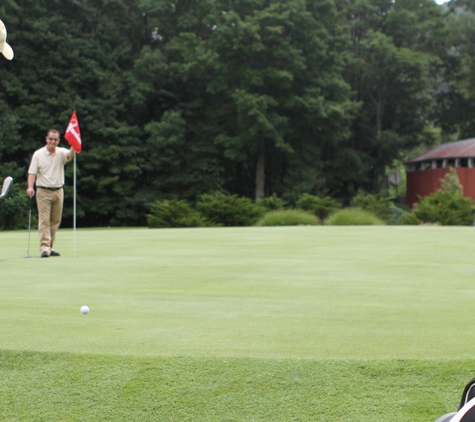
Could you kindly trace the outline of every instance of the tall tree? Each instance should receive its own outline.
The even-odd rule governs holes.
[[[475,62],[474,58],[475,52],[475,0],[453,0],[450,4],[450,9],[446,19],[447,23],[449,45],[443,58],[445,75],[437,93],[438,107],[437,113],[438,121],[447,140],[471,138],[475,133],[475,124],[473,117],[475,110],[475,72],[474,68]]]
[[[172,10],[178,15],[169,20],[179,23],[172,28],[166,24],[159,2],[143,3],[149,6],[147,13],[151,33],[155,29],[155,42],[152,51],[144,50],[137,73],[143,75],[145,66],[157,71],[151,77],[141,99],[151,99],[157,112],[148,128],[156,133],[149,140],[156,148],[168,142],[162,135],[164,129],[175,130],[176,136],[167,135],[184,156],[173,165],[183,171],[179,177],[164,177],[162,182],[177,189],[176,183],[194,171],[195,163],[203,163],[202,172],[213,174],[221,182],[202,186],[208,189],[225,188],[232,192],[258,198],[272,192],[294,194],[296,186],[303,191],[319,189],[323,184],[321,153],[327,143],[338,143],[347,136],[354,106],[349,99],[349,87],[342,79],[343,61],[338,52],[344,49],[344,40],[336,11],[331,1],[308,3],[302,0],[283,1],[232,1],[196,2],[190,7]],[[193,159],[184,160],[194,147]],[[178,125],[170,124],[171,116]],[[293,171],[296,166],[305,171]]]
[[[353,125],[353,131],[346,148],[339,151],[345,161],[349,154],[358,164],[354,166],[354,172],[347,172],[339,182],[338,189],[349,197],[358,189],[379,190],[385,167],[402,156],[405,151],[420,144],[433,142],[431,133],[427,128],[430,124],[430,115],[433,105],[432,94],[435,78],[431,78],[439,62],[436,39],[438,28],[443,27],[441,9],[431,0],[422,0],[416,3],[404,0],[366,0],[354,1],[350,0],[340,3],[347,16],[348,28],[352,43],[352,55],[348,62],[347,77],[355,93],[355,100],[361,103],[361,109]]]
[[[138,122],[145,127],[144,143],[146,158],[144,165],[145,175],[144,182],[155,190],[157,196],[193,199],[201,193],[221,189],[223,184],[222,178],[223,166],[219,159],[220,154],[213,142],[217,129],[213,112],[217,108],[207,90],[207,84],[213,77],[217,56],[207,48],[203,39],[212,30],[206,25],[205,20],[209,13],[211,2],[199,0],[187,2],[178,2],[171,4],[166,1],[141,1],[147,23],[148,42],[135,64],[132,80],[133,102]]]
[[[0,83],[4,107],[0,119],[6,119],[11,112],[18,123],[12,122],[12,131],[8,136],[21,141],[2,149],[0,153],[6,161],[17,163],[23,171],[18,179],[26,179],[26,170],[33,151],[43,145],[46,130],[53,127],[64,130],[73,109],[77,110],[82,130],[85,160],[78,156],[78,207],[82,223],[88,225],[107,224],[112,221],[120,222],[125,216],[129,223],[134,220],[134,212],[123,207],[135,194],[134,178],[140,173],[140,144],[130,116],[126,70],[133,66],[134,48],[141,43],[141,19],[134,0],[89,0],[80,2],[57,0],[42,2],[30,0],[16,0],[15,20],[9,29],[16,54],[8,68],[1,67]],[[72,192],[66,188],[66,201],[70,200]],[[70,211],[66,206],[64,218],[69,219]]]

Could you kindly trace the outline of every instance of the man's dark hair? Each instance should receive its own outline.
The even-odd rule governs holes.
[[[49,129],[47,132],[46,136],[50,136],[48,135],[52,132],[59,134],[58,135],[59,138],[61,134],[60,133],[57,129]]]

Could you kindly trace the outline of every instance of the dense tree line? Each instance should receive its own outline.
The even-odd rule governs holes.
[[[83,152],[77,157],[79,225],[125,225],[146,224],[145,216],[154,200],[175,198],[194,201],[202,194],[220,191],[256,199],[276,194],[292,204],[303,193],[332,197],[346,204],[361,188],[371,193],[380,191],[386,170],[415,150],[438,142],[474,136],[475,80],[473,61],[475,46],[475,0],[454,0],[443,8],[430,0],[82,0],[2,0],[0,18],[6,23],[16,59],[0,61],[0,178],[10,174],[16,179],[16,203],[9,205],[10,214],[18,218],[28,205],[23,190],[28,164],[34,150],[43,145],[46,130],[53,127],[64,131],[73,109],[77,110],[83,141]],[[72,166],[68,166],[66,200],[70,201]],[[71,211],[66,205],[65,220],[70,221]]]

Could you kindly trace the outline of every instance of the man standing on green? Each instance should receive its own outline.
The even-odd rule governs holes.
[[[38,211],[38,227],[40,246],[40,253],[42,258],[53,256],[60,256],[60,254],[53,249],[56,233],[60,225],[62,217],[64,193],[63,191],[64,179],[64,165],[74,157],[75,151],[72,147],[69,149],[58,147],[60,140],[60,132],[54,129],[50,129],[47,133],[45,147],[38,149],[33,155],[28,172],[28,183],[27,194],[31,199],[35,194],[34,184],[36,180],[36,199]]]

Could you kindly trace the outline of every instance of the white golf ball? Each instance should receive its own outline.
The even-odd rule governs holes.
[[[89,307],[84,305],[84,306],[81,307],[81,312],[82,314],[86,314],[89,313]]]

